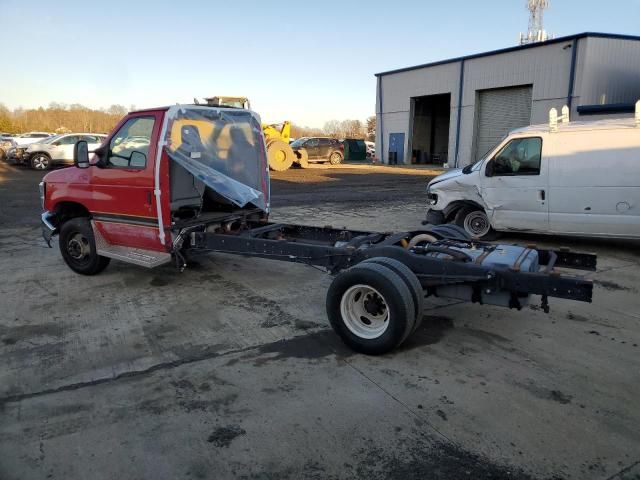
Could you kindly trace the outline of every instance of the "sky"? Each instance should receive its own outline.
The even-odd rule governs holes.
[[[322,127],[327,120],[363,119],[375,113],[376,82],[374,74],[382,71],[517,45],[519,31],[526,31],[528,22],[525,0],[368,1],[278,2],[243,0],[164,1],[130,0],[74,1],[0,0],[0,44],[4,53],[0,71],[0,102],[11,108],[48,106],[51,102],[80,103],[96,109],[114,104],[143,108],[193,101],[194,97],[221,95],[249,96],[253,108],[268,122],[292,121],[299,125]],[[640,35],[640,0],[553,0],[545,15],[545,29],[557,37],[588,31]]]

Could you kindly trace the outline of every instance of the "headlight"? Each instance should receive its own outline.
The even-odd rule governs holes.
[[[40,196],[41,204],[42,209],[44,210],[44,203],[46,190],[46,186],[45,182],[40,182],[39,185],[39,192]]]

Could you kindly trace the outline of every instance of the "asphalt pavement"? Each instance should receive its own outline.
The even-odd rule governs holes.
[[[344,347],[329,327],[324,310],[325,292],[332,279],[318,270],[301,265],[217,254],[204,256],[182,274],[169,265],[151,271],[115,261],[98,277],[80,277],[65,267],[57,248],[48,249],[40,237],[38,183],[42,174],[0,163],[0,396],[0,479],[276,479],[640,479],[640,248],[634,243],[517,236],[502,241],[571,247],[598,253],[599,271],[586,275],[595,281],[594,304],[551,299],[551,314],[544,314],[536,302],[521,311],[430,299],[423,325],[398,351],[379,357],[358,356]],[[427,171],[393,172],[362,169],[313,168],[272,175],[273,220],[377,230],[415,229],[424,216]]]

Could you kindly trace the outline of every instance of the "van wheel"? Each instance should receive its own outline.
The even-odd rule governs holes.
[[[411,331],[414,324],[415,314],[413,300],[409,289],[401,277],[385,265],[373,263],[361,263],[340,273],[333,281],[327,292],[326,305],[328,317],[333,328],[347,346],[356,351],[370,355],[379,355],[389,352],[401,344]]]
[[[91,224],[87,218],[78,217],[70,219],[63,224],[60,230],[59,241],[59,247],[63,258],[65,262],[71,269],[77,273],[85,275],[94,275],[99,273],[107,267],[111,259],[97,254],[95,239]]]
[[[467,206],[462,208],[456,213],[454,223],[462,228],[473,238],[479,240],[493,240],[498,236],[491,226],[490,221],[485,211],[477,207]]]

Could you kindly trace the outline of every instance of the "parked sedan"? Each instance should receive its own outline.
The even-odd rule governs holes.
[[[14,135],[8,134],[0,134],[0,160],[5,160],[7,156],[8,151],[13,147],[12,138],[13,140]]]
[[[28,163],[33,169],[40,170],[46,170],[55,165],[69,165],[73,164],[73,152],[75,143],[81,140],[86,141],[89,145],[89,150],[93,150],[99,147],[107,135],[87,133],[72,133],[68,134],[57,135],[41,142],[32,144],[28,146],[23,156],[22,163]]]
[[[344,158],[344,144],[335,139],[326,137],[305,137],[297,140],[290,144],[295,153],[302,151],[306,151],[309,162],[329,162],[334,165],[340,164]]]

